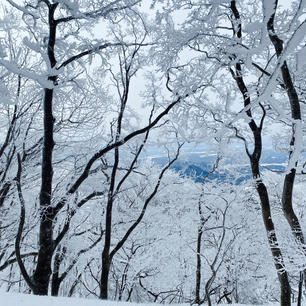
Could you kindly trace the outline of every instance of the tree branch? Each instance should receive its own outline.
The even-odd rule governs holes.
[[[162,170],[158,178],[158,180],[153,191],[150,195],[146,200],[144,204],[140,214],[137,219],[131,226],[123,237],[117,244],[114,248],[110,253],[111,260],[113,256],[117,253],[134,230],[142,220],[146,211],[147,207],[150,202],[154,197],[158,191],[161,181],[165,173],[177,159],[179,155],[181,147],[184,145],[180,144],[177,151],[176,155]]]
[[[17,156],[18,162],[18,167],[17,174],[15,179],[17,187],[18,195],[21,209],[18,229],[15,242],[15,247],[16,259],[18,263],[21,273],[27,284],[31,289],[33,291],[35,291],[35,285],[31,279],[24,265],[20,252],[20,243],[22,235],[24,225],[25,221],[25,202],[22,194],[21,183],[21,177],[22,169],[21,158],[18,152]]]

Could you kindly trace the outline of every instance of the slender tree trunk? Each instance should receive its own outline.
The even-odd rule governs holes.
[[[197,243],[197,257],[196,276],[196,285],[195,298],[195,302],[196,304],[200,304],[200,297],[201,279],[201,246],[202,234],[203,234],[202,230],[202,226],[201,224],[198,228]]]
[[[295,169],[291,169],[290,173],[285,176],[284,185],[283,184],[282,205],[283,211],[286,218],[293,234],[297,239],[302,246],[304,250],[305,256],[306,254],[305,243],[303,233],[298,219],[293,209],[292,200],[292,196],[293,190],[296,171]]]
[[[113,197],[113,193],[115,181],[115,175],[119,160],[118,155],[118,150],[116,147],[115,152],[115,163],[113,168],[110,188],[108,197],[108,201],[106,211],[105,234],[105,238],[104,247],[102,253],[102,268],[100,282],[100,298],[106,300],[108,297],[108,286],[109,272],[112,259],[110,255],[111,238],[112,226],[112,217]]]
[[[114,153],[114,164],[112,170],[110,182],[110,186],[108,192],[108,197],[106,210],[105,223],[105,240],[104,247],[102,253],[102,267],[100,283],[100,298],[106,300],[108,297],[108,286],[109,272],[112,259],[110,255],[111,238],[112,230],[112,209],[114,201],[114,192],[116,181],[116,175],[119,163],[119,149],[120,148],[116,147]],[[118,119],[118,123],[116,131],[116,141],[118,141],[120,137],[121,131],[121,125],[124,111],[126,103],[127,95],[125,100],[121,100],[121,108]]]
[[[205,294],[207,301],[208,306],[212,306],[212,304],[210,296],[210,288],[214,278],[215,278],[215,277],[214,273],[209,280],[207,282],[205,286]]]
[[[59,276],[59,272],[60,266],[63,260],[66,253],[67,248],[58,248],[58,249],[54,257],[53,269],[52,273],[51,286],[51,295],[54,296],[58,296],[59,290],[63,279]]]
[[[297,306],[301,306],[302,298],[303,285],[304,273],[303,271],[300,271],[300,276],[298,288],[298,293]]]
[[[75,289],[77,286],[79,282],[82,275],[82,273],[80,273],[77,278],[73,283],[70,289],[69,288],[68,297],[72,297],[72,296],[74,293]]]
[[[61,283],[60,279],[55,277],[53,279],[52,277],[51,293],[52,296],[58,296]]]

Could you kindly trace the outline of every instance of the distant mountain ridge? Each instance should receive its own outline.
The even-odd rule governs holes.
[[[201,182],[211,170],[217,156],[216,154],[206,154],[203,152],[183,152],[179,158],[170,168],[178,172],[179,172],[182,177],[189,177],[197,182]],[[223,160],[223,165],[213,173],[208,176],[206,180],[220,180],[221,182],[230,181],[235,184],[240,184],[244,181],[252,177],[249,162],[245,152],[237,151],[234,157],[225,157]],[[261,162],[261,170],[268,169],[276,171],[284,171],[288,160],[288,154],[285,152],[276,152],[272,150],[267,150],[262,153]],[[157,156],[152,157],[152,161],[158,165],[163,166],[168,162],[168,158],[164,156]]]

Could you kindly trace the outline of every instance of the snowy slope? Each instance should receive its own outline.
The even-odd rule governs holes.
[[[28,294],[24,294],[10,293],[0,292],[0,306],[156,306],[162,304],[152,303],[141,304],[126,302],[103,301],[96,299],[89,299],[69,298],[45,296],[36,296]],[[189,304],[171,304],[171,306],[189,306]],[[260,305],[263,306],[276,306],[280,305],[276,303],[274,304]],[[251,305],[233,304],[236,306],[255,306]],[[228,304],[220,304],[217,306],[228,306]],[[305,300],[304,303],[302,301],[302,306],[306,306]],[[295,303],[292,304],[295,305]]]

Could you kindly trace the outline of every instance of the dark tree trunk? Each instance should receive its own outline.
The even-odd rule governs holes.
[[[281,306],[291,306],[291,289],[287,273],[284,266],[282,254],[280,248],[279,248],[274,225],[271,214],[270,205],[267,191],[266,187],[261,180],[256,184],[256,189],[260,198],[261,205],[262,211],[262,216],[265,227],[267,234],[268,240],[274,261],[274,264],[276,268],[281,289]]]
[[[107,252],[103,252],[102,257],[102,270],[100,282],[100,298],[105,300],[108,299],[108,283],[110,267],[111,261],[109,255]]]
[[[59,247],[54,257],[53,269],[52,273],[51,286],[51,295],[54,296],[58,296],[59,291],[61,283],[62,283],[63,279],[59,274],[60,266],[65,256],[67,250],[64,246],[64,248],[61,248]]]
[[[283,186],[282,203],[282,207],[284,214],[294,236],[303,248],[304,254],[306,257],[306,248],[305,241],[302,229],[299,221],[298,218],[293,209],[292,197],[295,177],[296,171],[296,169],[291,169],[289,174],[286,175],[285,178]]]
[[[100,282],[100,298],[106,300],[108,297],[108,285],[109,273],[112,257],[110,254],[111,239],[112,229],[112,211],[114,200],[114,193],[116,181],[116,175],[119,163],[119,149],[120,148],[116,147],[114,153],[114,164],[112,170],[110,182],[110,186],[108,192],[108,197],[106,210],[105,223],[105,240],[104,247],[102,253],[102,268]],[[121,108],[119,113],[117,126],[116,133],[116,141],[118,141],[120,137],[122,120],[127,100],[127,93],[124,98],[121,102]],[[127,82],[128,87],[129,82]]]
[[[80,273],[77,278],[73,283],[70,289],[69,288],[68,297],[72,297],[72,296],[74,293],[75,289],[77,286],[79,282],[82,275],[82,273]]]
[[[302,271],[300,271],[300,276],[298,288],[298,293],[297,306],[301,306],[302,300],[303,283],[304,276],[304,272]]]
[[[35,283],[36,288],[33,293],[37,295],[48,295],[48,289],[51,272],[51,263],[53,251],[52,226],[52,221],[48,219],[48,215],[46,212],[42,218],[40,226],[40,236],[39,234],[40,245],[37,264],[33,277],[34,285]]]
[[[53,278],[52,279],[51,294],[53,296],[58,296],[61,283],[60,279],[55,277]]]
[[[201,279],[201,243],[203,231],[202,230],[202,226],[201,224],[198,228],[197,243],[197,256],[196,275],[196,285],[195,298],[195,302],[196,304],[200,304],[200,297]]]
[[[52,184],[53,172],[52,157],[54,145],[53,134],[54,120],[52,107],[53,101],[53,89],[46,88],[44,94],[43,108],[44,118],[43,126],[44,128],[44,133],[42,155],[41,187],[40,194],[40,223],[38,259],[36,268],[33,275],[33,281],[36,287],[33,293],[39,295],[47,295],[50,280],[51,270],[51,262],[54,251],[53,240],[53,229],[54,211],[51,206],[52,192]],[[56,23],[54,19],[54,13],[58,4],[48,4],[49,14],[49,30],[48,53],[51,68],[55,67],[56,61],[54,55],[54,50],[56,34]],[[48,78],[51,84],[55,84],[56,79],[55,75]]]
[[[113,198],[113,194],[115,183],[115,178],[118,165],[119,161],[119,153],[118,148],[115,148],[115,161],[112,172],[110,187],[108,196],[108,200],[106,209],[105,224],[105,236],[104,247],[102,253],[102,268],[100,282],[100,298],[106,300],[108,297],[108,285],[109,273],[112,257],[110,254],[111,239],[112,227],[112,216]]]
[[[115,150],[115,161],[112,172],[111,181],[108,197],[107,208],[106,206],[105,233],[105,238],[104,247],[102,253],[102,269],[100,281],[100,298],[106,300],[108,297],[108,284],[109,272],[112,259],[110,252],[111,241],[112,225],[112,217],[113,197],[113,193],[115,182],[115,178],[118,165],[119,161],[119,152],[117,147]]]
[[[52,114],[52,106],[53,90],[49,89],[45,89],[44,108],[44,137],[42,163],[42,179],[40,195],[40,219],[39,246],[38,259],[36,268],[33,277],[34,282],[37,288],[34,293],[40,295],[47,295],[51,271],[51,263],[53,252],[53,210],[51,206],[52,188],[52,178],[53,174],[52,159],[52,154],[54,145],[53,136],[53,128],[54,120]]]
[[[206,296],[208,306],[212,306],[212,304],[210,296],[210,287],[212,283],[214,278],[215,278],[215,277],[214,273],[209,280],[207,282],[205,286],[205,298]]]

